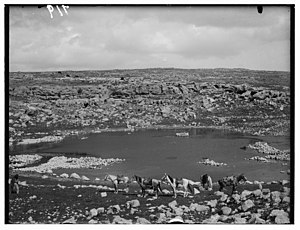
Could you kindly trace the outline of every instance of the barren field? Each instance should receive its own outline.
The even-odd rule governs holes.
[[[264,182],[258,177],[238,187],[238,194],[231,196],[229,187],[224,193],[217,193],[218,187],[215,183],[212,191],[201,191],[197,194],[191,194],[186,198],[179,196],[175,200],[169,192],[171,187],[164,185],[165,192],[155,199],[151,193],[147,198],[138,197],[139,190],[136,184],[131,184],[129,193],[114,194],[110,189],[111,185],[102,180],[72,179],[53,173],[53,168],[39,167],[43,164],[59,165],[62,170],[68,167],[78,166],[101,170],[110,164],[117,168],[125,159],[111,158],[99,159],[85,153],[44,153],[34,157],[12,158],[27,153],[33,156],[32,147],[37,144],[41,147],[47,143],[57,143],[75,136],[83,138],[92,133],[103,133],[117,131],[132,132],[151,129],[209,128],[232,131],[245,135],[261,138],[290,137],[290,74],[286,72],[256,71],[244,69],[144,69],[138,70],[86,71],[70,71],[22,73],[16,72],[9,74],[9,112],[8,116],[9,130],[9,171],[9,177],[16,173],[21,176],[20,195],[10,194],[7,214],[9,223],[164,223],[179,215],[185,223],[291,223],[290,184],[289,180],[279,180]],[[267,143],[257,142],[240,148],[256,150],[259,154],[252,159],[267,164],[272,160],[285,167],[289,167],[290,149],[277,149]],[[218,167],[223,163],[207,159],[203,163]],[[282,172],[289,178],[290,170]],[[37,147],[33,153],[39,153]],[[34,170],[25,170],[31,166]]]

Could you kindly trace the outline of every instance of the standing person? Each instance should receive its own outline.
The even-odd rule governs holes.
[[[11,188],[11,193],[14,194],[19,194],[19,184],[18,186],[19,181],[18,174],[16,174],[11,180],[10,184]]]

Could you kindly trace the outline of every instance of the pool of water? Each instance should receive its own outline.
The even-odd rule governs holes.
[[[74,138],[70,138],[60,143],[49,145],[37,150],[37,152],[84,152],[94,156],[105,158],[123,158],[127,161],[98,169],[60,169],[55,171],[58,173],[65,172],[69,173],[76,172],[80,175],[86,175],[92,179],[96,177],[103,178],[106,173],[117,174],[121,174],[131,176],[135,174],[146,177],[161,178],[165,172],[175,177],[184,177],[199,181],[200,175],[207,173],[215,180],[227,175],[244,173],[249,180],[258,180],[268,181],[286,179],[290,178],[287,174],[279,172],[289,170],[289,165],[282,165],[282,162],[272,163],[264,163],[246,160],[250,157],[261,154],[249,149],[244,150],[240,148],[256,141],[266,141],[272,146],[282,149],[289,149],[290,145],[290,141],[289,137],[257,137],[247,136],[222,130],[206,129],[190,129],[185,131],[189,132],[189,137],[176,137],[176,132],[181,132],[184,130],[174,129],[172,130],[146,130],[129,133],[127,132],[111,132],[88,135],[86,139]],[[211,159],[217,162],[225,162],[227,166],[214,167],[197,163],[205,157]]]

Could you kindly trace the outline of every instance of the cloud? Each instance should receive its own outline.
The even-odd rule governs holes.
[[[234,66],[240,63],[247,69],[247,63],[252,63],[250,68],[261,69],[267,68],[272,69],[279,68],[288,69],[287,60],[279,56],[289,43],[289,13],[286,7],[266,7],[262,15],[257,13],[256,7],[117,7],[69,7],[68,14],[61,17],[56,11],[52,20],[47,8],[27,7],[12,7],[10,14],[10,71],[27,71],[69,69],[100,69],[123,68],[176,67],[197,68]],[[254,50],[258,50],[264,60],[259,63],[252,60],[259,60]],[[271,54],[272,60],[269,65]],[[243,58],[242,62],[239,58]]]

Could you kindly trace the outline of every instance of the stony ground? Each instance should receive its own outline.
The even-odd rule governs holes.
[[[130,130],[144,128],[182,126],[210,127],[234,130],[252,135],[279,135],[288,136],[290,132],[290,74],[286,72],[256,71],[241,69],[207,69],[203,70],[161,69],[137,70],[85,71],[77,72],[9,73],[9,133],[10,155],[20,154],[14,145],[59,141],[70,135],[78,135],[88,132],[106,131],[118,128]],[[262,188],[256,183],[238,186],[238,194],[230,196],[230,188],[223,193],[216,192],[219,188],[215,185],[213,191],[203,191],[193,196],[172,198],[168,191],[170,187],[164,186],[164,192],[156,200],[152,194],[145,198],[138,196],[139,190],[136,184],[131,184],[129,193],[122,192],[115,194],[101,181],[86,181],[82,178],[72,179],[51,176],[41,177],[42,174],[31,174],[22,172],[21,177],[20,195],[9,194],[7,218],[10,223],[167,223],[174,217],[181,218],[184,223],[290,223],[291,219],[292,206],[290,202],[289,183],[285,181],[262,184]],[[286,152],[282,152],[280,156],[287,158]],[[271,148],[262,144],[262,148]],[[274,156],[278,158],[277,151]],[[275,154],[269,154],[272,158]],[[270,160],[268,158],[258,160]]]
[[[171,69],[147,69],[143,70],[122,70],[100,71],[24,73],[9,73],[9,136],[10,144],[59,141],[66,136],[90,131],[117,128],[127,128],[131,129],[178,125],[183,126],[212,127],[226,128],[255,135],[288,135],[290,131],[290,76],[288,72],[255,71],[243,69],[205,69],[193,70]]]
[[[42,178],[36,175],[25,175],[20,178],[21,183],[19,195],[9,194],[9,223],[45,223],[49,224],[58,223],[73,223],[132,224],[167,223],[172,219],[176,218],[181,218],[184,223],[236,223],[259,224],[290,223],[290,185],[286,181],[263,184],[261,188],[258,184],[253,184],[239,185],[237,193],[231,195],[231,189],[228,188],[222,192],[217,191],[218,186],[214,186],[212,191],[200,191],[200,193],[186,197],[179,195],[175,200],[172,196],[170,187],[163,185],[163,189],[164,195],[160,193],[157,200],[153,194],[150,194],[144,198],[139,195],[140,192],[138,186],[134,183],[130,185],[128,193],[121,191],[117,194],[113,193],[112,189],[110,184],[101,182],[59,178]]]

